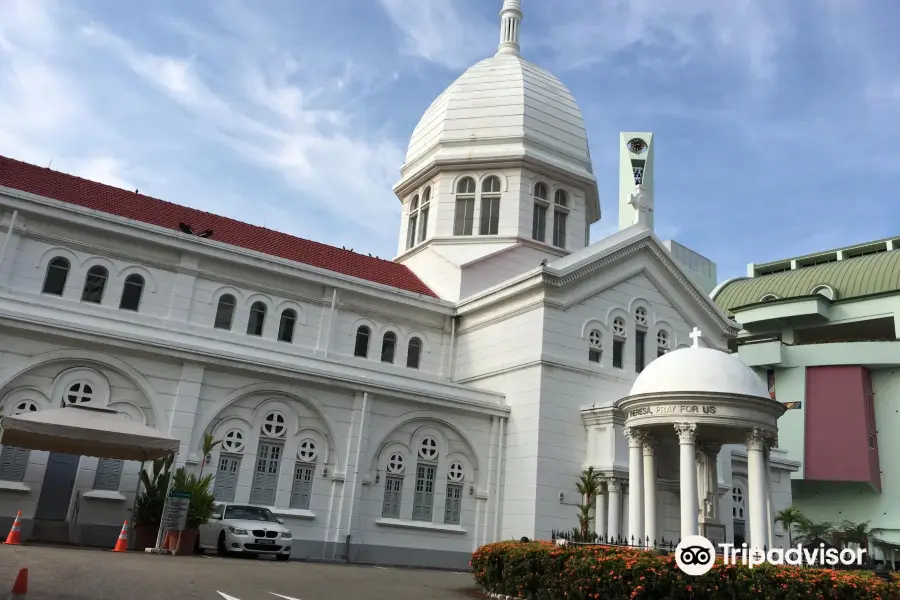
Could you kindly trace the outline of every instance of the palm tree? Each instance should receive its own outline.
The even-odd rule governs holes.
[[[209,433],[205,433],[202,445],[202,454],[201,465],[198,479],[202,477],[204,467],[209,456],[213,449],[222,443],[222,439],[214,440],[213,435]]]
[[[870,521],[857,523],[850,521],[843,521],[839,534],[842,541],[858,544],[860,548],[865,550],[868,554],[870,537],[882,532],[882,528],[869,528]]]
[[[802,525],[807,520],[800,510],[791,506],[783,509],[776,514],[775,518],[775,522],[781,524],[787,532],[789,537],[789,546],[793,546],[792,539],[793,527]]]
[[[798,541],[808,542],[817,539],[827,539],[833,535],[834,531],[834,527],[830,522],[815,523],[804,517],[802,522],[797,524],[799,534]]]
[[[579,517],[578,515],[579,527],[577,531],[579,537],[579,541],[587,542],[592,540],[588,539],[591,534],[591,512],[595,503],[596,497],[600,491],[601,481],[601,476],[599,472],[595,471],[593,465],[584,470],[576,484],[576,489],[582,497],[582,504],[579,505]]]

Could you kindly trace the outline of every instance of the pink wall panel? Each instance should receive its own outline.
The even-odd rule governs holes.
[[[868,370],[858,366],[825,366],[807,368],[806,377],[804,478],[809,480],[847,482],[867,482],[880,491],[880,479],[871,382]]]

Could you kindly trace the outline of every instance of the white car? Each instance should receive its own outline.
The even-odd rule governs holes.
[[[292,543],[292,532],[268,508],[247,505],[220,503],[215,505],[213,514],[209,521],[200,527],[195,550],[199,554],[208,549],[214,550],[221,556],[237,553],[253,556],[262,554],[273,555],[282,562],[290,558]]]

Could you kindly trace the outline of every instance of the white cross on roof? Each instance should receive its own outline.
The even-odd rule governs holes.
[[[699,347],[699,340],[702,336],[702,332],[695,326],[689,336],[693,341],[692,347]]]

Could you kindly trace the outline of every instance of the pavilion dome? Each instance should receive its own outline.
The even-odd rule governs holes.
[[[701,392],[770,398],[769,391],[760,376],[747,366],[736,355],[710,348],[691,347],[674,350],[654,360],[639,374],[632,387],[630,395]]]
[[[421,118],[410,139],[406,160],[407,166],[429,154],[438,146],[472,146],[478,153],[503,154],[520,144],[536,153],[552,152],[556,160],[579,172],[590,172],[590,154],[585,126],[581,111],[569,89],[551,73],[525,60],[516,53],[499,53],[472,66],[437,97]]]

